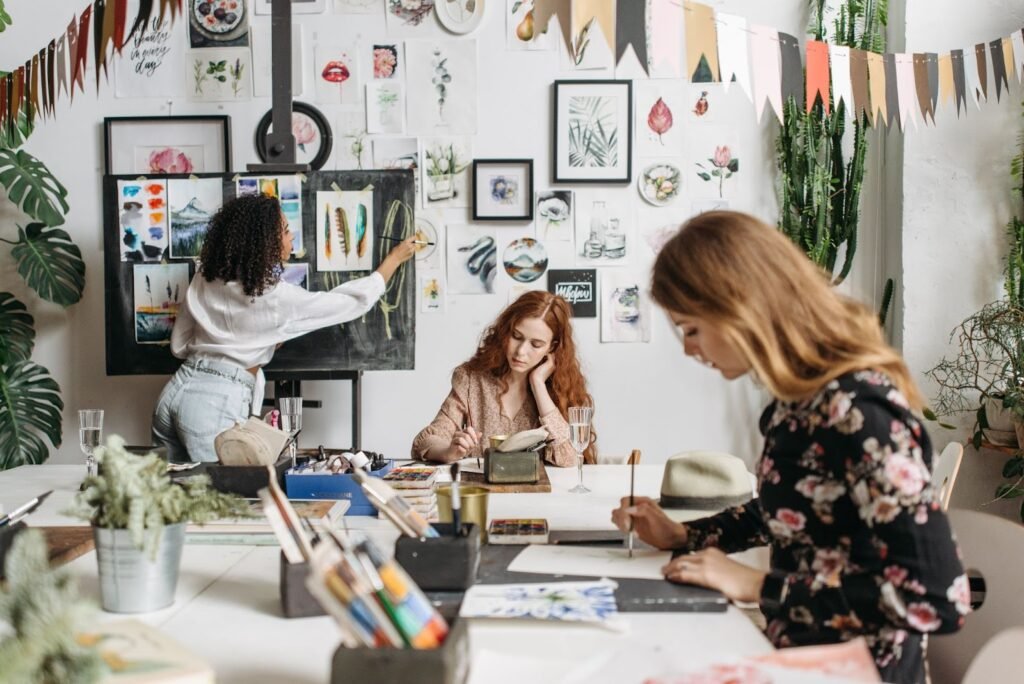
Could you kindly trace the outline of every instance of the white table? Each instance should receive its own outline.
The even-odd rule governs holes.
[[[323,684],[328,681],[331,656],[338,643],[338,632],[330,618],[283,619],[280,614],[278,589],[279,551],[277,547],[189,545],[185,547],[175,604],[165,610],[134,616],[157,627],[212,664],[221,683]],[[772,650],[769,643],[741,612],[731,606],[727,612],[716,614],[675,613],[624,614],[625,632],[578,625],[470,621],[470,640],[473,657],[470,681],[482,684],[561,682],[639,682],[647,677],[664,675]],[[553,529],[611,529],[610,511],[628,491],[628,466],[585,466],[584,481],[594,492],[583,495],[567,493],[578,477],[574,469],[548,469],[553,491],[548,494],[491,494],[488,517],[546,517]],[[35,525],[75,524],[59,513],[67,506],[83,474],[84,466],[26,466],[0,473],[0,502],[7,510],[49,488],[56,490],[30,522]],[[95,556],[91,552],[67,565],[79,579],[82,593],[99,601]],[[388,547],[396,535],[385,521],[363,517],[347,517],[348,527],[364,529]],[[637,466],[637,495],[658,496],[662,466]],[[116,615],[101,612],[102,619],[117,619]]]

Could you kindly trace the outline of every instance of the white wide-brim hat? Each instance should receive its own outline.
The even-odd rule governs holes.
[[[729,454],[705,451],[692,451],[671,456],[665,464],[659,505],[671,519],[681,523],[709,516],[731,507],[744,504],[753,497],[751,477],[742,460]]]

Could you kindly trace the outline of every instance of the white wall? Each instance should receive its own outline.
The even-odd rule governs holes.
[[[105,407],[108,432],[120,432],[131,442],[147,441],[152,407],[166,377],[106,377],[104,370],[103,266],[100,185],[102,170],[101,123],[104,116],[168,114],[165,98],[114,99],[112,86],[103,85],[97,98],[90,64],[87,92],[60,103],[56,120],[41,123],[26,148],[42,159],[68,188],[71,211],[66,225],[82,249],[88,266],[86,295],[81,303],[64,313],[26,293],[6,256],[0,257],[0,288],[16,291],[36,317],[39,336],[35,358],[50,369],[64,390],[66,442],[53,456],[55,462],[77,461],[76,408]],[[697,448],[723,449],[752,461],[760,445],[755,423],[763,399],[746,380],[730,384],[684,357],[665,321],[657,315],[650,345],[601,345],[597,320],[581,320],[575,328],[596,408],[601,451],[620,454],[641,447],[645,462],[658,462],[679,450]],[[550,83],[559,78],[609,78],[611,73],[564,71],[553,53],[508,53],[504,47],[504,2],[490,0],[483,26],[471,36],[478,42],[479,122],[473,150],[477,158],[503,156],[534,157],[538,190],[548,187],[550,152]],[[415,432],[430,420],[448,389],[449,371],[471,353],[481,330],[505,304],[505,294],[493,296],[450,296],[445,316],[418,316],[416,371],[368,373],[364,385],[364,447],[403,456]],[[774,221],[774,125],[758,125],[751,105],[734,89],[723,105],[742,143],[744,191],[732,205]],[[0,38],[0,66],[16,65],[65,28],[72,14],[83,7],[81,0],[52,0],[43,14],[31,0],[8,0],[7,7],[15,22]],[[306,414],[305,443],[344,446],[349,442],[348,385],[341,383],[305,383],[305,395],[325,400],[326,409]],[[232,117],[234,169],[256,161],[251,135],[260,116],[270,107],[269,97],[242,104],[218,105],[174,102],[172,114],[225,113]],[[800,36],[806,24],[807,3],[802,0],[776,1],[734,0],[713,3],[716,7]],[[874,305],[883,276],[878,244],[878,211],[868,209],[857,262],[846,289]],[[297,17],[305,26],[307,61],[311,61],[314,30],[372,40],[386,36],[383,18],[328,15]],[[607,193],[629,197],[643,225],[685,218],[690,202],[684,196],[681,215],[643,207],[634,185],[607,189]],[[5,206],[0,235],[14,234],[10,210]],[[463,210],[448,210],[446,221],[469,222]],[[642,245],[637,269],[649,268],[650,252]],[[312,76],[306,73],[303,100],[312,101]],[[339,109],[317,104],[334,124]],[[1007,106],[986,108],[990,117],[996,109],[1008,117],[1016,114]],[[442,35],[442,29],[431,24],[422,35]],[[980,31],[979,39],[1001,34],[1002,29]],[[509,280],[500,273],[499,291],[505,293]],[[882,182],[880,173],[868,181],[878,187]],[[996,243],[999,230],[993,225],[991,242]],[[499,227],[513,239],[516,229]],[[684,170],[693,160],[681,159]]]
[[[967,113],[959,119],[945,106],[938,118],[938,126],[906,135],[903,171],[903,327],[904,355],[929,396],[935,388],[922,373],[936,364],[949,349],[948,333],[964,318],[1001,295],[1003,257],[1006,251],[1005,225],[1012,214],[1020,215],[1022,208],[1012,201],[1009,161],[1022,128],[1021,109],[1022,90],[1016,82],[998,105],[990,83],[990,101],[978,108],[969,103]],[[940,51],[965,47],[1008,35],[1024,26],[1024,5],[1018,0],[990,0],[970,6],[946,0],[906,3],[906,47],[908,51]],[[953,499],[953,506],[977,508],[991,500],[1006,456],[985,450],[979,453],[968,447]],[[968,436],[967,431],[953,432],[932,428],[937,448],[954,439],[963,440]],[[1002,502],[981,509],[1017,519],[1018,503]]]

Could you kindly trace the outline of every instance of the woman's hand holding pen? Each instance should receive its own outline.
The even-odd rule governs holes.
[[[391,250],[381,263],[377,270],[386,282],[390,279],[399,266],[413,257],[417,250],[416,239],[415,235],[402,241]]]
[[[633,505],[630,505],[630,497],[623,497],[620,503],[620,507],[612,512],[612,522],[623,532],[629,532],[631,519],[634,525],[634,530],[641,540],[659,549],[668,550],[680,547],[686,543],[687,533],[685,526],[670,519],[654,501],[647,497],[635,497]]]
[[[469,455],[475,448],[479,446],[482,435],[476,429],[471,426],[465,425],[462,430],[459,430],[454,433],[448,450],[446,454],[445,462],[450,462],[459,460]]]

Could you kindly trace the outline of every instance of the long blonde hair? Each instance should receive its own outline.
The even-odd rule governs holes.
[[[701,319],[714,326],[738,350],[773,396],[784,401],[799,401],[813,396],[832,380],[849,372],[869,369],[885,373],[914,409],[921,410],[924,401],[900,355],[884,342],[877,315],[859,303],[836,292],[823,273],[782,233],[750,215],[729,211],[713,211],[692,218],[659,252],[653,269],[652,296],[665,310]]]

